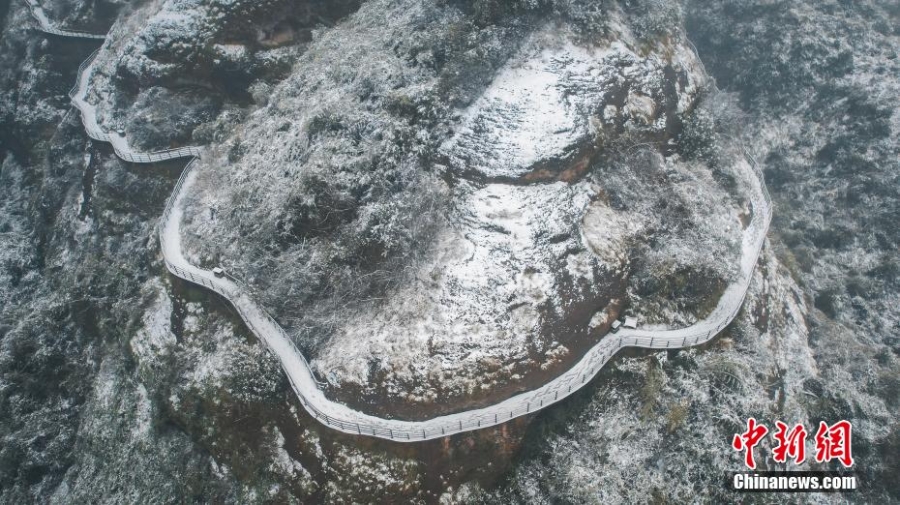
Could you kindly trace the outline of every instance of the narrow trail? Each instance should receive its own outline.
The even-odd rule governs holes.
[[[293,344],[286,331],[254,301],[234,279],[216,276],[189,263],[183,255],[181,244],[182,203],[196,179],[193,164],[204,154],[201,147],[188,147],[148,153],[133,152],[123,135],[106,132],[98,125],[95,107],[87,101],[88,86],[94,70],[96,51],[79,68],[77,84],[70,93],[74,106],[80,110],[86,133],[93,139],[110,143],[119,157],[132,163],[151,163],[180,158],[191,158],[169,198],[159,227],[161,250],[167,268],[173,275],[215,291],[231,303],[250,330],[275,354],[304,408],[321,423],[343,432],[405,442],[428,440],[493,426],[536,411],[563,400],[589,382],[621,348],[676,349],[707,343],[731,323],[740,310],[765,240],[772,215],[771,202],[761,174],[748,163],[742,163],[751,195],[752,220],[744,231],[742,242],[742,257],[738,279],[726,288],[713,311],[704,319],[689,327],[672,330],[625,329],[605,336],[566,372],[537,389],[516,395],[490,406],[420,421],[403,421],[368,415],[327,398],[317,382],[307,361]],[[61,29],[53,26],[36,0],[26,0],[42,31],[53,35],[103,40],[105,36]]]

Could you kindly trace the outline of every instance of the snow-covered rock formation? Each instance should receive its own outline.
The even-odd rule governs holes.
[[[729,162],[715,168],[680,156],[674,142],[706,91],[703,69],[685,39],[667,38],[649,52],[617,12],[604,34],[585,38],[559,24],[535,21],[533,28],[505,35],[516,49],[476,45],[496,69],[444,68],[433,53],[454,43],[453,12],[389,3],[366,5],[345,23],[312,42],[291,75],[213,157],[200,164],[196,193],[189,197],[184,240],[189,260],[205,268],[220,265],[253,288],[255,294],[294,335],[338,400],[360,408],[407,417],[426,416],[492,401],[545,382],[576,361],[625,309],[658,328],[687,326],[710,311],[734,274],[747,199]],[[399,30],[431,34],[429,39],[398,50],[384,24]],[[477,88],[458,74],[481,71]]]
[[[735,498],[720,485],[720,469],[741,467],[728,442],[746,417],[793,422],[851,419],[862,490],[849,495],[796,495],[797,502],[897,502],[900,467],[897,232],[898,10],[895,1],[457,0],[347,2],[40,0],[49,20],[61,29],[111,34],[89,88],[103,125],[144,150],[198,144],[214,149],[202,175],[213,189],[193,201],[193,224],[183,238],[198,266],[223,265],[255,289],[253,298],[277,313],[334,386],[336,398],[416,407],[408,416],[488,400],[485,391],[511,391],[544,380],[599,337],[615,313],[636,314],[642,327],[687,325],[708,310],[731,275],[734,239],[752,217],[731,169],[738,135],[764,172],[777,206],[772,232],[743,309],[721,336],[706,346],[679,352],[621,353],[577,394],[556,407],[491,428],[406,446],[340,434],[306,415],[275,360],[219,298],[165,273],[156,227],[182,163],[134,166],[120,161],[106,144],[88,140],[67,95],[80,64],[99,44],[36,31],[27,0],[0,6],[0,503],[178,502],[187,499],[220,503],[323,502],[729,502]],[[441,326],[444,345],[436,353],[406,315],[445,317],[444,303],[458,323],[492,338],[480,340]],[[693,89],[707,79],[683,34],[695,41],[705,65],[730,96]],[[480,275],[465,268],[482,262],[502,275]],[[484,391],[470,379],[476,369],[493,383]],[[509,332],[514,325],[540,327],[527,335]],[[506,348],[492,339],[510,334]]]

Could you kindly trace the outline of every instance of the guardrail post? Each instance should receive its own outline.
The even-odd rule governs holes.
[[[651,338],[649,346],[650,347],[652,348],[653,347],[654,337],[651,336]]]
[[[682,342],[681,347],[685,347],[686,337],[687,336],[683,337],[683,341]]]
[[[393,433],[392,429],[389,429],[390,434],[390,438],[393,439],[394,437],[393,438]]]
[[[360,423],[356,423],[356,425],[358,433],[359,434],[361,435],[361,430],[359,424]]]

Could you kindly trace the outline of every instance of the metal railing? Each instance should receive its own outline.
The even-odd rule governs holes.
[[[87,90],[81,87],[86,87],[89,76],[84,75],[90,68],[99,52],[98,48],[79,66],[78,73],[79,77],[77,83],[69,92],[69,97],[81,113],[81,121],[88,136],[95,140],[106,142],[111,144],[117,156],[126,161],[134,163],[154,163],[188,157],[201,157],[203,149],[197,146],[187,146],[144,153],[140,153],[118,147],[112,135],[104,131],[95,123],[90,123],[87,119],[87,115],[84,109]],[[119,137],[124,143],[124,137]]]

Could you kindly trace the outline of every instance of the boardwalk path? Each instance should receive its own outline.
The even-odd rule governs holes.
[[[191,147],[148,153],[133,152],[123,135],[106,132],[97,123],[95,107],[87,102],[86,97],[95,62],[96,51],[79,68],[78,81],[70,94],[74,106],[79,109],[86,132],[91,138],[111,143],[118,157],[133,163],[152,163],[179,158],[191,158],[167,203],[159,229],[162,252],[168,270],[174,275],[212,290],[226,298],[235,308],[249,328],[278,358],[293,388],[305,409],[326,426],[348,433],[371,436],[405,442],[426,440],[497,425],[514,418],[532,413],[562,400],[589,382],[619,350],[628,347],[663,349],[685,348],[707,342],[728,326],[740,310],[766,237],[772,213],[770,200],[760,173],[745,162],[746,182],[751,190],[753,218],[743,234],[740,272],[737,280],[726,288],[717,305],[707,318],[689,327],[673,330],[622,329],[619,333],[606,335],[566,372],[537,389],[516,395],[490,406],[420,421],[402,421],[368,415],[331,400],[321,390],[306,360],[294,345],[284,329],[247,295],[247,291],[233,279],[216,277],[209,271],[198,268],[185,259],[181,246],[182,203],[195,180],[194,162],[203,155],[203,148]],[[58,36],[101,39],[105,36],[57,28],[50,21],[36,0],[26,0],[42,31]]]

